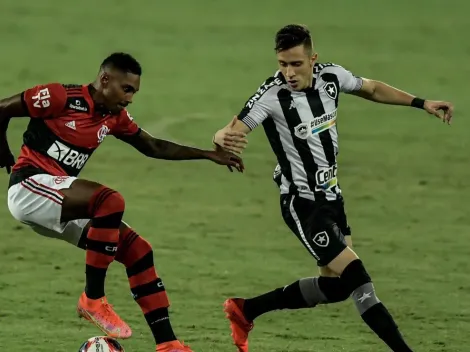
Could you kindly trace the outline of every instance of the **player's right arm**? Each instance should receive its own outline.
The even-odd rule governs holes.
[[[53,83],[54,84],[41,85],[33,87],[13,96],[0,100],[0,168],[5,168],[9,174],[11,169],[14,164],[14,158],[9,147],[7,139],[7,131],[10,119],[16,117],[23,117],[40,118],[53,117],[57,114],[62,111],[66,103],[66,93],[65,89],[61,84]]]
[[[229,124],[217,131],[213,137],[213,142],[217,149],[221,148],[228,151],[241,154],[246,147],[248,142],[246,137],[249,133],[266,119],[271,113],[272,95],[269,90],[274,85],[282,84],[278,77],[274,76],[263,83],[257,91],[246,103],[244,107],[239,114],[232,119]]]
[[[247,134],[252,130],[244,123],[238,119],[238,116],[234,116],[230,123],[221,129],[217,131],[213,137],[212,141],[214,145],[218,150],[222,149],[228,151],[240,154],[242,153],[243,149],[245,149],[248,142],[246,138]]]

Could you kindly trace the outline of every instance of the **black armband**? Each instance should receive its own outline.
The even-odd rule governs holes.
[[[425,101],[426,100],[416,97],[412,100],[411,105],[411,106],[416,108],[423,109],[424,109],[424,105]]]

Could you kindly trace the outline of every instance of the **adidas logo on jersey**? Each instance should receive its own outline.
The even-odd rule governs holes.
[[[72,121],[65,123],[65,126],[70,128],[74,130],[76,130],[76,126],[75,121]]]
[[[83,168],[90,155],[89,154],[81,153],[77,151],[72,149],[60,142],[56,141],[50,146],[47,152],[48,155],[54,159],[64,164],[64,165],[72,167],[79,170]]]

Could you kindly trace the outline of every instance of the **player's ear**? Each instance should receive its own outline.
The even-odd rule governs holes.
[[[318,54],[317,53],[313,53],[313,55],[311,57],[310,62],[312,66],[314,65],[317,60],[318,56]]]
[[[110,78],[109,74],[107,72],[103,71],[100,75],[100,82],[103,87],[105,87],[109,84]]]

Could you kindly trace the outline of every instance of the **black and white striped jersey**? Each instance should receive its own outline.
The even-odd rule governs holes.
[[[312,87],[299,92],[291,90],[280,71],[266,80],[250,98],[238,116],[251,130],[262,124],[273,151],[277,158],[281,174],[281,182],[280,187],[281,193],[295,192],[304,197],[313,200],[336,200],[341,193],[337,176],[338,169],[336,160],[339,150],[338,142],[337,113],[340,92],[348,93],[359,90],[362,86],[362,78],[354,76],[351,72],[340,66],[330,63],[314,65]]]

